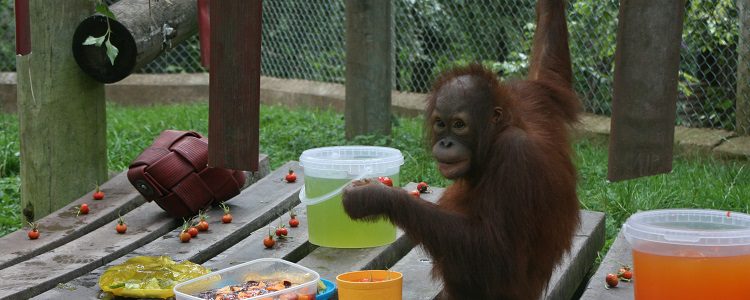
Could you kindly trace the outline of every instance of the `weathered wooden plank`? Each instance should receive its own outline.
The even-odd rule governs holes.
[[[356,270],[371,269],[384,269],[393,266],[400,258],[404,256],[414,247],[414,244],[399,228],[396,240],[391,244],[378,247],[353,249],[345,249],[322,247],[316,249],[298,262],[300,264],[316,271],[324,278],[335,280],[336,276],[342,273]],[[434,202],[442,195],[443,189],[437,188],[432,188],[433,193],[422,194],[423,199]],[[403,188],[407,190],[412,190],[416,189],[416,183],[409,183]]]
[[[75,286],[67,284],[59,284],[52,289],[42,294],[30,299],[52,299],[56,300],[63,299],[103,299],[98,295],[100,294],[98,290],[93,289],[80,286]]]
[[[419,245],[413,249],[393,266],[391,270],[403,273],[403,299],[407,299],[432,300],[439,294],[442,289],[442,282],[440,278],[432,278],[431,273],[433,265],[431,256]]]
[[[125,214],[136,207],[142,205],[145,201],[133,187],[127,179],[126,172],[122,172],[100,186],[106,195],[105,199],[98,201],[92,200],[93,190],[75,201],[38,221],[41,237],[36,240],[29,240],[25,228],[9,234],[0,239],[0,270],[33,257],[76,239],[116,219],[119,214]],[[270,162],[267,155],[263,154],[259,158],[259,171],[254,173],[246,173],[247,179],[243,188],[248,186],[267,175],[270,171]],[[90,208],[89,214],[76,217],[79,206],[86,202]]]
[[[624,0],[620,2],[614,77],[611,126],[608,180],[617,181],[669,172],[672,168],[672,157],[675,122],[681,35],[685,5],[685,1]]]
[[[631,249],[622,232],[620,232],[611,246],[596,272],[588,284],[586,289],[580,299],[585,300],[598,300],[602,299],[615,300],[630,300],[634,299],[634,286],[632,282],[620,282],[616,288],[606,289],[605,277],[607,273],[616,273],[623,264],[632,265],[632,256]]]
[[[543,298],[546,300],[571,299],[578,288],[585,279],[605,241],[605,230],[604,213],[599,212],[585,211],[580,212],[581,223],[580,227],[574,239],[570,252],[563,260],[554,272],[550,280],[546,294]]]
[[[393,76],[394,72],[393,63],[393,10],[391,1],[347,0],[345,4],[346,16],[346,75],[345,136],[350,139],[355,136],[378,133],[388,135],[391,131],[391,92],[393,88]]]
[[[207,261],[202,265],[215,270],[220,270],[238,264],[261,258],[281,258],[289,261],[296,262],[318,247],[308,242],[307,218],[305,205],[301,204],[294,208],[301,225],[296,228],[289,228],[288,223],[288,214],[282,219],[287,226],[290,238],[284,239],[277,239],[276,243],[272,249],[266,249],[263,245],[263,240],[268,234],[268,226],[278,226],[278,221],[277,219],[266,226],[262,227],[245,239]]]
[[[295,161],[286,164],[246,189],[239,195],[227,202],[234,218],[232,223],[226,224],[221,223],[222,209],[214,209],[208,212],[209,230],[201,233],[188,243],[182,243],[178,238],[181,226],[169,231],[159,238],[141,247],[136,249],[109,263],[71,281],[68,289],[72,288],[75,293],[79,286],[98,291],[97,283],[100,275],[110,267],[121,263],[132,257],[141,255],[154,256],[165,255],[177,261],[188,260],[197,263],[201,263],[236,244],[254,232],[277,220],[278,216],[286,214],[293,206],[299,203],[298,193],[304,183],[304,176],[300,176],[294,184],[279,180],[291,169],[295,170],[298,174],[303,175],[303,171]],[[50,299],[54,295],[58,296],[66,293],[65,289],[59,288],[48,294],[40,295],[39,299]]]
[[[581,211],[581,226],[576,234],[570,254],[566,256],[551,277],[548,290],[542,298],[547,300],[560,299],[571,299],[577,288],[583,281],[597,256],[598,251],[604,243],[604,214],[599,212]],[[394,265],[392,270],[404,273],[403,293],[404,299],[433,299],[443,288],[439,278],[435,279],[431,277],[432,262],[430,256],[420,247],[416,247]]]
[[[116,233],[115,228],[117,221],[112,221],[93,231],[75,240],[30,259],[6,268],[0,271],[0,299],[10,298],[14,299],[31,297],[53,288],[59,283],[65,282],[89,272],[167,233],[179,225],[178,220],[171,217],[153,202],[148,202],[136,208],[123,217],[128,225],[128,231],[125,235]]]
[[[211,142],[209,146],[209,166],[253,171],[258,169],[257,160],[259,149],[261,45],[261,33],[262,1],[235,1],[210,1],[210,13],[211,17],[210,36],[211,45],[209,89],[209,135]]]
[[[36,240],[29,240],[27,236],[27,227],[0,238],[0,270],[38,255],[69,242],[86,234],[117,218],[118,213],[124,214],[145,202],[145,201],[129,182],[126,176],[126,172],[122,172],[100,186],[105,193],[105,200],[92,200],[93,191],[72,202],[53,213],[37,221],[40,232],[40,238]],[[89,214],[77,216],[78,208],[82,203],[87,203],[90,208]]]

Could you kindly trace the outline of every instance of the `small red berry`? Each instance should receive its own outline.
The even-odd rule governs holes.
[[[416,189],[421,193],[426,193],[428,190],[429,185],[425,182],[420,182],[419,184],[418,182]]]
[[[190,227],[187,232],[189,233],[191,237],[196,237],[198,235],[199,231],[196,227]]]
[[[119,234],[123,234],[125,233],[127,229],[127,225],[124,221],[122,217],[119,217],[118,222],[118,223],[116,226],[116,232]]]
[[[607,273],[605,280],[608,287],[613,288],[617,286],[619,282],[619,281],[618,277],[614,274],[609,273],[608,275]]]
[[[377,178],[382,183],[390,187],[394,186],[393,185],[393,182],[391,178],[390,177],[386,177],[382,176]]]
[[[104,199],[105,195],[103,191],[100,190],[100,186],[98,184],[95,186],[95,190],[92,196],[94,200],[100,200]]]
[[[288,173],[285,177],[285,180],[290,183],[292,183],[296,181],[297,177],[293,170],[290,169]]]
[[[30,223],[28,224],[32,227],[28,234],[29,239],[34,240],[39,238],[40,234],[40,233],[38,230],[38,224],[36,223]]]
[[[267,237],[265,239],[264,237],[263,243],[265,248],[271,248],[275,245],[275,241],[272,234],[271,233],[270,226],[269,229],[269,233]]]
[[[89,212],[89,208],[88,204],[83,203],[79,208],[78,214],[88,214]]]
[[[299,226],[299,221],[300,220],[296,219],[296,215],[294,211],[292,209],[290,212],[290,219],[288,223],[289,223],[290,227],[291,227],[295,228]]]
[[[222,203],[220,203],[220,205],[224,212],[224,214],[222,217],[222,223],[228,224],[226,223],[231,223],[233,219],[232,215],[230,213],[230,209],[226,204]]]
[[[632,272],[629,266],[625,265],[619,269],[618,274],[617,274],[619,278],[623,279],[624,281],[628,281],[632,279]]]
[[[191,234],[185,231],[182,231],[179,235],[181,242],[185,243],[189,242],[192,237]]]
[[[285,237],[288,235],[288,231],[286,227],[283,226],[285,225],[281,225],[281,226],[277,228],[275,232],[277,237]]]

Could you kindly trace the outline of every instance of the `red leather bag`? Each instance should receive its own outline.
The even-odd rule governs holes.
[[[143,151],[129,167],[127,175],[130,182],[147,201],[155,201],[163,209],[174,217],[183,217],[192,216],[214,203],[225,201],[238,194],[245,182],[245,174],[241,171],[208,167],[208,140],[196,132],[188,131],[165,130],[155,140],[152,145]]]

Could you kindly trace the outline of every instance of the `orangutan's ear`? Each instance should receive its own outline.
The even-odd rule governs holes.
[[[492,120],[493,123],[496,124],[500,123],[503,119],[504,115],[503,114],[503,109],[500,107],[496,107],[495,106],[493,115]]]

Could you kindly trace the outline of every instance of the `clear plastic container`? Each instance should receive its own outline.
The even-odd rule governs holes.
[[[365,146],[340,146],[310,149],[303,152],[300,157],[300,165],[304,168],[305,184],[299,196],[302,203],[306,205],[307,213],[309,240],[311,243],[319,246],[341,248],[360,248],[381,246],[393,242],[396,237],[396,228],[387,220],[379,220],[375,222],[360,222],[352,220],[344,213],[341,197],[341,193],[345,186],[354,180],[384,176],[391,177],[394,186],[400,186],[399,174],[400,167],[404,162],[403,156],[399,150],[387,147]]]
[[[305,267],[281,259],[271,258],[262,258],[217,271],[179,284],[174,287],[174,292],[177,300],[201,300],[197,295],[202,292],[230,285],[241,284],[251,280],[288,280],[292,282],[291,287],[274,292],[246,299],[252,300],[257,299],[314,299],[317,292],[317,283],[320,278],[318,273]]]
[[[693,209],[672,209],[640,212],[632,215],[623,226],[623,234],[632,247],[635,299],[750,299],[750,286],[745,282],[750,276],[750,215],[734,212]]]

